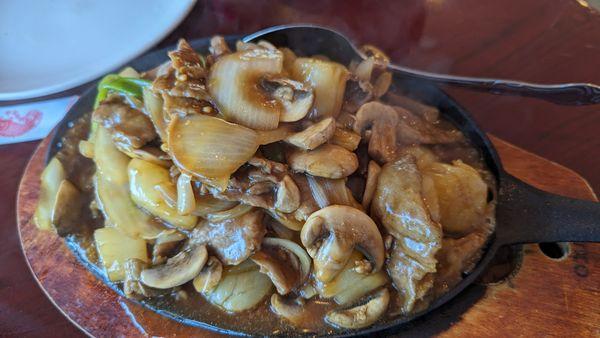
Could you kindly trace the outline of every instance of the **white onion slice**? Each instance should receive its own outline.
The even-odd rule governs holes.
[[[306,175],[309,186],[313,197],[320,208],[324,208],[330,205],[338,204],[339,205],[346,205],[361,209],[360,205],[354,198],[345,183],[345,179],[331,179]]]
[[[240,216],[252,210],[253,208],[252,206],[244,204],[240,204],[235,207],[230,209],[214,213],[208,214],[206,218],[211,222],[215,223]]]
[[[226,188],[229,176],[254,155],[259,146],[258,133],[248,128],[230,123],[218,118],[199,114],[176,116],[171,122],[168,129],[169,139],[169,147],[173,160],[177,166],[199,178],[199,180],[222,190]]]
[[[237,202],[231,201],[221,200],[216,198],[211,195],[205,195],[196,197],[196,207],[192,214],[201,217],[206,218],[208,214],[211,214],[230,209],[236,206]]]
[[[191,177],[188,175],[183,173],[179,175],[177,182],[177,212],[181,215],[189,215],[195,208],[195,199],[194,194],[191,183]]]
[[[277,128],[282,108],[281,104],[267,95],[259,85],[260,79],[266,75],[273,75],[281,73],[283,66],[283,57],[280,51],[259,48],[241,51],[223,56],[211,67],[211,72],[209,77],[208,86],[210,93],[214,98],[221,112],[227,120],[258,130],[269,130]]]

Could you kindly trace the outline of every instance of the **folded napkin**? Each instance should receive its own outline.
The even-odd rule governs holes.
[[[45,138],[49,133],[63,118],[68,110],[77,101],[78,95],[48,100],[8,106],[0,106],[0,145],[23,142]]]

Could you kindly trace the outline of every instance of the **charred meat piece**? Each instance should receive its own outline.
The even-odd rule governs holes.
[[[204,62],[201,57],[189,44],[186,40],[180,39],[178,43],[177,49],[168,53],[169,57],[172,62],[172,66],[176,71],[176,77],[178,81],[196,80],[203,79],[206,75],[206,70],[204,66]]]
[[[93,113],[93,120],[99,123],[110,132],[113,140],[117,145],[125,149],[140,148],[157,137],[156,132],[151,120],[145,114],[126,103],[123,98],[117,95],[112,95],[103,101]]]
[[[211,99],[206,90],[205,84],[207,73],[204,61],[183,38],[179,42],[176,50],[169,52],[171,62],[166,64],[157,74],[152,86],[153,90],[162,95],[164,102],[164,107],[167,114],[172,114],[211,113],[215,111]]]
[[[200,112],[210,114],[215,112],[208,101],[200,100],[192,97],[178,96],[163,94],[163,100],[164,102],[163,107],[168,116],[175,114],[184,115],[192,114]]]
[[[260,249],[261,243],[266,232],[266,228],[263,222],[264,215],[261,210],[256,209],[248,212],[240,216],[213,223],[211,222],[205,222],[198,225],[191,234],[191,243],[206,244],[210,252],[216,256],[224,265],[236,265],[244,261],[254,253]]]
[[[248,165],[241,168],[230,178],[227,189],[222,192],[215,188],[207,187],[211,194],[218,198],[233,201],[239,201],[246,204],[266,209],[274,209],[286,213],[294,212],[301,205],[300,192],[295,182],[288,173],[287,166],[281,163],[269,160],[259,156],[255,156],[248,161]]]

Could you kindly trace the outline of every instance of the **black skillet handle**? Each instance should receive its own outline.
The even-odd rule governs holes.
[[[537,189],[508,174],[502,173],[497,210],[497,229],[496,234],[499,244],[537,243],[546,242],[600,242],[600,203],[569,198],[556,195]]]

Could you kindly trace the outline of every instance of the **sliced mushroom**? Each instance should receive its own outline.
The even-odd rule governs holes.
[[[310,258],[306,252],[297,244],[291,241],[279,238],[264,238],[261,250],[253,255],[251,259],[260,266],[260,272],[267,274],[275,286],[279,294],[286,295],[304,283],[310,272]]]
[[[181,285],[195,278],[200,272],[207,260],[207,251],[205,245],[193,245],[186,250],[182,251],[175,256],[167,260],[166,264],[153,268],[141,271],[141,282],[148,286],[160,289],[166,289]]]
[[[293,180],[288,174],[278,183],[277,187],[276,198],[275,202],[274,207],[278,210],[285,213],[290,213],[295,211],[300,205],[300,192],[297,186]]]
[[[301,232],[301,241],[314,261],[315,278],[325,283],[331,281],[342,269],[349,259],[354,249],[361,251],[371,263],[371,272],[375,272],[382,268],[384,257],[384,247],[382,238],[377,226],[369,216],[360,210],[348,206],[332,205],[315,212],[306,221]]]
[[[372,75],[375,62],[374,58],[367,58],[358,63],[356,67],[354,68],[353,73],[360,81],[369,82],[370,82]]]
[[[393,107],[378,102],[374,101],[365,104],[360,107],[356,115],[356,121],[354,125],[354,131],[363,136],[367,128],[371,128],[371,136],[369,141],[368,154],[380,163],[386,163],[394,159],[397,154],[397,149],[396,140],[397,142],[396,127],[398,124],[399,118],[396,111]]]
[[[314,150],[306,151],[298,149],[292,151],[288,156],[288,163],[294,171],[307,173],[316,176],[336,179],[346,177],[353,173],[358,167],[358,159],[356,155],[342,147],[331,144],[325,144]]]
[[[338,128],[335,129],[333,137],[331,139],[331,143],[337,145],[341,146],[350,151],[355,151],[358,147],[362,137],[358,134],[343,128]]]
[[[300,231],[303,225],[303,223],[295,218],[293,214],[287,214],[274,210],[266,210],[269,215],[275,220],[287,228],[294,231]]]
[[[335,120],[330,117],[312,125],[300,132],[293,134],[285,139],[286,142],[303,149],[308,150],[314,149],[331,139],[336,130],[335,125]]]
[[[377,184],[378,177],[381,171],[381,167],[374,161],[369,161],[367,179],[363,196],[362,203],[363,209],[367,210],[372,200]]]
[[[379,98],[385,94],[386,94],[390,87],[392,82],[393,78],[392,74],[389,72],[382,72],[376,79],[373,83],[373,95],[377,98]]]
[[[373,59],[376,67],[381,68],[386,68],[390,61],[389,57],[383,52],[383,51],[376,47],[372,45],[367,44],[360,47],[361,51],[368,57]]]
[[[293,126],[292,124],[280,124],[276,129],[268,130],[262,130],[258,132],[259,143],[262,145],[266,145],[278,142],[283,140],[294,133]]]
[[[344,305],[349,305],[353,304],[361,298],[388,283],[388,278],[386,272],[381,270],[371,274],[371,263],[367,260],[365,260],[363,255],[357,251],[354,251],[340,273],[333,279],[327,283],[323,283],[316,281],[314,286],[322,298],[332,298],[337,304]],[[356,272],[358,266],[362,266],[367,274]]]
[[[168,255],[187,237],[179,232],[169,232],[165,231],[158,236],[153,247],[152,256],[152,265],[158,265],[164,263],[167,259]]]
[[[386,287],[376,293],[373,298],[366,303],[346,310],[335,310],[328,312],[325,318],[328,323],[340,328],[356,329],[366,327],[376,322],[386,312],[390,298],[389,292]]]
[[[299,82],[288,79],[275,77],[265,77],[262,81],[261,85],[265,90],[268,93],[283,106],[283,110],[282,110],[279,118],[281,122],[295,122],[305,117],[312,106],[314,99],[313,91],[308,87]]]
[[[81,225],[79,218],[82,202],[81,195],[78,189],[69,181],[65,179],[59,185],[55,200],[51,215],[51,222],[59,236],[64,236],[77,230]]]
[[[211,256],[206,263],[198,275],[194,278],[193,283],[195,289],[199,292],[203,293],[211,291],[216,287],[221,279],[223,272],[223,267],[220,261],[215,257]]]
[[[304,305],[304,301],[300,298],[285,298],[276,293],[271,296],[271,308],[274,313],[288,320],[292,323],[296,325],[302,325],[305,321],[305,316],[306,314]]]

